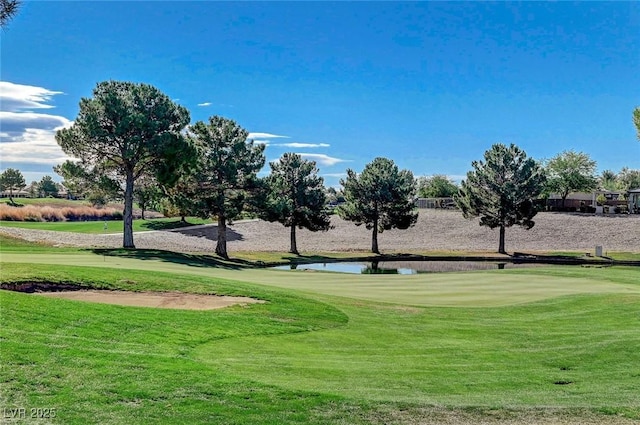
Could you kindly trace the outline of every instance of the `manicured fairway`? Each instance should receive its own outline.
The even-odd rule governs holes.
[[[640,273],[639,269],[565,267],[406,276],[380,276],[205,267],[167,261],[109,257],[73,250],[61,252],[41,247],[28,252],[19,243],[1,250],[2,281],[47,281],[72,282],[110,289],[172,291],[252,296],[269,303],[204,312],[114,306],[40,297],[0,291],[0,365],[0,402],[9,407],[56,407],[56,423],[150,423],[425,423],[437,413],[466,419],[454,423],[477,423],[487,417],[529,418],[544,415],[575,425],[587,421],[623,423],[611,414],[640,419]]]
[[[111,233],[123,233],[123,221],[99,221],[80,221],[58,222],[34,222],[12,221],[0,221],[0,225],[6,227],[67,232],[86,233],[90,234]],[[196,218],[189,218],[188,224],[181,223],[180,219],[172,218],[157,218],[159,219],[144,220],[138,219],[133,221],[133,230],[137,232],[155,230],[164,230],[192,225],[198,225],[212,222],[209,220],[204,220]]]

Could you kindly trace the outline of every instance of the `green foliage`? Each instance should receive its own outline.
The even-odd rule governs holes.
[[[417,220],[417,214],[414,203],[415,189],[415,181],[412,173],[408,170],[399,170],[392,160],[379,157],[367,165],[359,176],[352,169],[347,169],[347,178],[341,180],[346,203],[337,208],[337,212],[343,219],[352,221],[357,225],[365,224],[366,228],[372,230],[372,252],[379,254],[377,234],[392,228],[406,229],[415,224]]]
[[[637,132],[637,136],[640,141],[640,107],[636,107],[633,112],[633,121]]]
[[[424,198],[443,198],[452,197],[458,192],[459,188],[451,179],[444,175],[435,175],[431,177],[419,177],[417,180],[417,192],[419,197]]]
[[[148,209],[157,207],[163,194],[156,179],[152,176],[146,175],[142,175],[138,180],[137,184],[134,188],[134,197],[136,202],[141,210],[141,218],[145,220],[145,211]]]
[[[161,193],[156,203],[159,210],[167,217],[181,217],[182,221],[185,222],[185,217],[197,214],[197,202],[199,190],[195,176],[197,169],[198,157],[199,153],[192,139],[190,140],[189,149],[181,153],[181,160],[173,163],[173,166],[168,167],[161,169],[161,175],[166,176],[158,179],[162,182],[159,186]]]
[[[508,147],[502,144],[495,144],[484,154],[485,162],[473,160],[472,164],[474,171],[467,172],[467,179],[463,182],[459,193],[455,199],[465,218],[480,216],[480,225],[487,226],[493,229],[500,228],[499,253],[505,253],[504,232],[506,227],[510,227],[517,224],[529,229],[533,227],[535,223],[532,219],[537,212],[533,206],[532,200],[540,194],[544,186],[545,178],[543,171],[536,161],[527,157],[526,153],[513,144]]]
[[[616,173],[611,170],[604,170],[601,174],[599,178],[599,184],[602,189],[613,191],[620,189],[620,182]]]
[[[269,221],[277,221],[291,228],[291,253],[298,254],[295,228],[305,228],[312,231],[327,231],[330,227],[330,218],[325,207],[327,202],[323,178],[318,176],[318,169],[315,162],[303,159],[300,155],[292,153],[285,153],[278,161],[270,163],[271,173],[265,180],[267,188],[267,193],[263,208],[262,217]]]
[[[640,188],[640,170],[636,169],[631,169],[627,167],[623,167],[621,171],[617,174],[610,170],[603,171],[599,177],[599,184],[602,189],[613,191],[622,191],[624,192],[628,190]]]
[[[343,203],[345,201],[344,196],[344,195],[341,190],[337,190],[333,187],[329,187],[325,189],[326,198],[328,203],[335,205],[339,203]]]
[[[9,191],[10,202],[13,203],[13,191],[18,191],[25,187],[26,183],[24,178],[22,174],[19,170],[11,168],[7,168],[0,176],[0,190],[4,191],[7,190]]]
[[[16,15],[19,9],[21,2],[20,0],[0,0],[0,28],[4,28],[9,21]]]
[[[58,196],[58,188],[51,176],[47,175],[41,179],[38,185],[38,191],[42,197],[54,196]]]
[[[226,221],[236,219],[243,212],[249,191],[256,185],[256,175],[265,163],[264,150],[266,146],[247,141],[248,132],[232,120],[217,116],[211,116],[208,123],[199,121],[190,127],[190,134],[198,153],[194,176],[197,186],[194,212],[203,217],[218,216],[218,237],[216,253],[224,258],[228,256],[226,246]]]
[[[640,169],[631,169],[627,167],[623,167],[618,176],[618,181],[619,179],[621,189],[625,190],[629,190],[636,189],[640,188]]]
[[[141,175],[147,174],[167,176],[171,173],[159,172],[175,163],[179,157],[178,152],[188,149],[188,145],[181,132],[189,122],[189,112],[183,107],[176,104],[167,96],[151,85],[114,81],[98,83],[93,92],[93,98],[81,98],[79,113],[71,127],[57,131],[56,140],[64,152],[81,160],[79,166],[83,176],[94,180],[98,177],[108,179],[124,189],[124,215],[125,227],[123,247],[133,248],[132,217],[134,184]]]
[[[69,160],[66,161],[53,167],[54,172],[55,172],[63,178],[63,184],[67,189],[69,194],[72,199],[80,197],[85,197],[89,195],[91,184],[99,179],[89,176],[89,171],[82,167],[80,163]]]
[[[595,176],[596,163],[586,153],[570,151],[564,151],[554,157],[546,163],[547,189],[550,192],[559,193],[563,201],[563,205],[569,193],[574,192],[589,192],[597,187],[597,180]]]

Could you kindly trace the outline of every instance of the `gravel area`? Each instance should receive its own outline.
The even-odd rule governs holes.
[[[605,251],[623,251],[640,252],[640,215],[620,215],[602,216],[544,212],[535,217],[536,226],[528,231],[516,225],[506,230],[506,248],[508,252],[519,251],[582,250],[593,253],[596,245],[602,245]],[[479,226],[478,220],[466,220],[455,210],[420,210],[418,223],[408,230],[392,230],[379,234],[379,249],[384,252],[430,251],[445,250],[496,251],[498,246],[498,230]],[[334,216],[332,223],[334,228],[326,232],[297,231],[298,248],[301,252],[328,251],[368,251],[371,246],[371,232],[363,226],[358,226]],[[278,223],[272,223],[256,220],[236,222],[228,230],[228,249],[230,253],[240,251],[289,251],[289,230]],[[137,248],[160,249],[182,252],[211,252],[215,250],[217,231],[215,224],[169,231],[136,232],[134,239]],[[122,234],[96,235],[0,227],[1,232],[31,241],[43,241],[61,245],[89,247],[120,247],[122,243]]]

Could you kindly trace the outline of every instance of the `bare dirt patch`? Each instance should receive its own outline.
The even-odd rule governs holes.
[[[593,253],[596,245],[603,246],[604,252],[615,251],[640,252],[640,215],[628,215],[602,216],[578,214],[543,212],[534,217],[535,225],[530,231],[517,226],[506,229],[506,251],[532,252],[584,250]],[[498,246],[499,230],[480,226],[478,219],[466,220],[458,210],[420,210],[416,225],[406,230],[391,229],[378,236],[382,252],[439,251],[470,251],[495,252]],[[335,251],[340,252],[369,251],[371,247],[371,232],[363,226],[357,226],[334,215],[331,220],[334,228],[326,232],[313,232],[302,229],[298,231],[298,247],[303,251],[312,252]],[[213,252],[216,246],[217,228],[214,224],[167,231],[142,232],[135,235],[136,247],[146,249],[160,249],[188,253],[200,253]],[[280,224],[256,220],[247,220],[230,225],[229,252],[254,251],[288,251],[290,244],[289,231]],[[118,248],[122,246],[122,235],[86,234],[3,227],[1,233],[30,241],[47,242],[59,245]]]

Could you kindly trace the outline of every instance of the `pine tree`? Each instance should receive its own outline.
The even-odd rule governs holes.
[[[459,193],[455,199],[465,218],[471,218],[480,216],[480,225],[489,227],[493,229],[498,227],[500,231],[498,252],[505,253],[505,229],[517,224],[529,229],[533,227],[535,223],[532,219],[537,213],[533,204],[533,199],[541,193],[545,183],[545,177],[543,171],[536,161],[527,157],[526,153],[513,144],[508,147],[502,144],[495,144],[484,154],[485,162],[473,160],[472,165],[475,170],[467,173],[467,179],[463,181]]]
[[[330,227],[330,218],[326,210],[327,201],[323,178],[318,176],[318,169],[315,162],[303,159],[300,155],[292,153],[285,153],[279,161],[270,163],[271,173],[266,179],[267,194],[262,213],[263,218],[269,221],[277,221],[290,228],[290,253],[298,254],[296,235],[296,228],[305,228],[311,231],[327,231]]]
[[[22,174],[19,170],[11,168],[7,168],[0,176],[0,190],[9,190],[9,196],[10,204],[14,204],[13,197],[13,192],[21,190],[26,184],[25,180]]]
[[[232,120],[217,116],[209,117],[209,124],[199,121],[192,126],[189,131],[199,153],[195,177],[198,189],[195,210],[201,216],[205,218],[216,216],[218,221],[216,253],[223,258],[228,258],[227,247],[227,225],[241,214],[245,207],[249,190],[256,180],[256,173],[263,167],[265,160],[264,153],[265,145],[247,141],[248,132]]]
[[[159,168],[165,169],[180,160],[189,149],[188,143],[181,132],[190,121],[188,109],[174,103],[170,98],[151,85],[116,81],[107,81],[98,84],[93,92],[93,98],[81,98],[78,116],[71,127],[59,130],[56,134],[56,140],[64,152],[81,160],[78,168],[69,173],[98,180],[97,187],[116,186],[124,192],[124,204],[123,219],[124,225],[123,248],[135,248],[133,234],[133,208],[134,184],[144,174],[157,174]]]
[[[400,171],[393,161],[386,158],[377,158],[366,166],[359,176],[352,169],[347,169],[347,178],[341,180],[345,199],[345,203],[337,208],[337,212],[343,219],[355,222],[356,225],[364,224],[367,229],[372,230],[372,252],[379,253],[377,234],[392,228],[406,229],[414,225],[417,220],[414,201],[415,191],[415,180],[412,173],[408,170]]]

